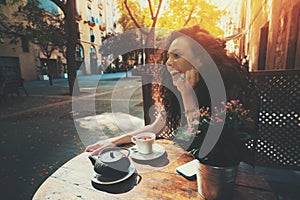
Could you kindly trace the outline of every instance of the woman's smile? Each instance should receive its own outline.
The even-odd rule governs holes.
[[[179,71],[172,69],[168,69],[170,74],[171,74],[172,80],[174,85],[176,86],[176,82],[180,79],[181,73]]]

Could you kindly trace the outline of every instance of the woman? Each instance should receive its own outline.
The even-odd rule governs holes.
[[[163,111],[161,111],[153,123],[142,128],[127,134],[107,140],[103,140],[87,147],[86,151],[92,152],[91,155],[97,155],[102,148],[131,142],[131,136],[144,132],[152,132],[156,133],[158,137],[169,137],[176,128],[190,122],[190,113],[200,107],[212,105],[209,90],[209,86],[205,85],[208,79],[215,79],[215,77],[208,77],[202,76],[213,69],[212,65],[216,66],[224,82],[226,91],[227,99],[232,99],[240,96],[240,91],[246,91],[244,87],[247,81],[245,76],[241,76],[239,63],[234,59],[226,56],[225,43],[209,34],[206,30],[202,29],[198,26],[194,26],[187,28],[172,32],[167,41],[166,47],[166,51],[164,55],[164,61],[165,65],[161,68],[160,74],[162,78],[162,86],[160,90],[163,101]],[[245,78],[242,81],[241,77]]]

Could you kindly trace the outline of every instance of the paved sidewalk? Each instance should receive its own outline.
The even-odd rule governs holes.
[[[6,97],[2,102],[2,104],[0,100],[0,108],[1,110],[0,115],[0,119],[2,119],[11,116],[17,115],[31,111],[40,109],[44,107],[49,107],[54,106],[59,103],[65,101],[72,101],[72,98],[69,94],[69,88],[67,79],[54,79],[52,87],[49,85],[49,81],[25,81],[24,85],[27,92],[28,92],[29,96],[25,95],[21,89],[20,92],[20,97],[15,94],[11,97]],[[84,88],[93,88],[97,86],[99,80],[102,81],[116,80],[126,78],[126,73],[120,72],[121,73],[103,74],[83,76],[79,76],[78,79],[79,85],[84,96]],[[131,72],[128,72],[128,79],[133,78],[138,78],[131,75]]]
[[[15,200],[30,199],[42,182],[60,166],[70,159],[84,151],[84,147],[77,133],[71,113],[72,109],[72,99],[67,92],[69,91],[67,79],[55,79],[53,86],[49,86],[49,81],[29,81],[25,82],[25,87],[30,96],[24,96],[20,90],[21,95],[8,97],[4,101],[0,103],[0,140],[1,144],[0,157],[1,161],[0,176],[1,199],[10,200]],[[86,76],[81,78],[80,84],[82,85],[83,96],[86,95],[85,90],[87,91],[94,87],[95,81],[99,80],[99,76]],[[112,76],[106,76],[102,80],[108,80],[106,84],[113,84],[112,79],[117,79],[120,74]],[[131,80],[136,81],[136,79]]]
[[[5,97],[0,104],[1,113],[0,114],[0,119],[1,119],[18,115],[35,110],[41,109],[44,107],[49,107],[49,105],[67,100],[71,100],[71,96],[69,94],[68,84],[66,79],[54,79],[54,85],[50,86],[48,81],[28,81],[24,83],[26,90],[29,94],[27,97],[21,90],[18,97],[15,93],[11,96]]]
[[[39,81],[25,82],[25,87],[30,96],[15,96],[7,97],[0,105],[1,114],[0,115],[0,124],[1,128],[0,133],[1,148],[0,155],[2,165],[0,171],[1,179],[0,183],[1,193],[1,199],[31,199],[31,196],[37,188],[55,169],[74,156],[83,151],[83,147],[78,137],[72,120],[68,119],[61,119],[61,117],[67,114],[71,111],[70,96],[67,95],[68,89],[66,80],[54,80],[54,86],[49,86],[48,81]]]

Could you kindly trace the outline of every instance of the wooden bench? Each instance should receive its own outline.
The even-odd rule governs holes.
[[[2,94],[3,96],[7,96],[10,95],[15,94],[19,95],[19,90],[22,89],[26,95],[27,97],[28,95],[28,94],[24,86],[24,79],[16,77],[5,78],[1,86]]]
[[[21,72],[19,58],[17,57],[10,57],[0,56],[0,100],[4,99],[6,96],[15,94],[19,95],[19,90],[22,89],[26,95],[27,96],[29,95],[28,94],[24,87],[24,81],[22,77]]]

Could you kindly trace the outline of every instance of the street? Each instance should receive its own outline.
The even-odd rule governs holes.
[[[142,110],[141,91],[141,87],[134,88],[141,85],[140,77],[134,77],[122,78],[124,74],[115,73],[117,74],[103,75],[99,82],[99,76],[83,76],[79,77],[79,82],[82,94],[80,97],[80,109],[74,115],[74,104],[72,109],[72,97],[68,95],[68,84],[67,79],[56,79],[53,86],[49,86],[48,81],[31,81],[25,82],[25,88],[30,95],[10,96],[0,103],[0,133],[1,149],[0,156],[2,165],[0,169],[1,179],[1,198],[6,199],[30,199],[36,190],[43,181],[58,168],[67,161],[84,151],[86,143],[90,143],[94,142],[91,136],[89,141],[82,142],[80,135],[77,130],[97,134],[101,128],[101,125],[88,120],[88,117],[94,117],[104,113],[108,116],[107,113],[115,112],[112,107],[117,106],[119,111],[128,105],[126,109],[131,116],[141,124],[143,115]],[[108,132],[109,129],[105,129],[106,133],[111,135],[120,134],[117,130],[111,133]],[[89,109],[90,104],[94,105],[95,110],[92,113]],[[80,121],[89,123],[87,124],[80,126]],[[98,130],[89,128],[95,125]],[[95,100],[91,100],[90,96],[94,96]],[[132,93],[129,100],[127,96]],[[77,120],[75,124],[73,118]]]

